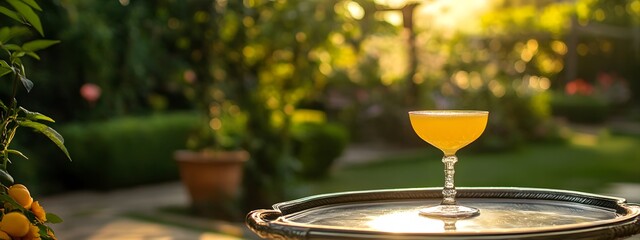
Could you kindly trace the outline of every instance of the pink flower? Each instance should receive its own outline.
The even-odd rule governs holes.
[[[83,98],[87,101],[91,103],[95,102],[100,98],[101,94],[101,89],[98,85],[91,83],[85,83],[80,89],[80,93]]]

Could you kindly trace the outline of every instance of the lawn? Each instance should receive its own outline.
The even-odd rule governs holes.
[[[575,133],[567,143],[542,143],[530,144],[513,151],[496,153],[469,153],[462,150],[458,154],[459,160],[456,166],[455,186],[480,187],[484,186],[501,187],[525,187],[550,188],[592,192],[603,192],[611,183],[622,182],[640,183],[640,136],[613,134],[594,134]],[[325,180],[305,183],[301,188],[304,195],[356,190],[417,187],[441,187],[443,183],[443,167],[440,161],[442,155],[426,145],[425,149],[383,159],[372,163],[336,170]]]

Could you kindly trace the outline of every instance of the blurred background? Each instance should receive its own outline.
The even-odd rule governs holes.
[[[19,136],[16,147],[31,157],[28,161],[16,161],[9,167],[15,178],[28,185],[35,195],[52,196],[77,191],[107,192],[180,180],[180,171],[173,152],[183,149],[246,150],[251,156],[242,166],[243,181],[231,207],[237,219],[251,209],[268,208],[274,203],[320,193],[354,190],[412,187],[438,187],[442,185],[441,153],[415,136],[406,111],[421,109],[479,109],[491,111],[488,126],[481,138],[461,151],[456,182],[459,186],[505,186],[554,188],[610,194],[617,186],[640,183],[640,0],[455,0],[344,0],[318,1],[248,0],[240,1],[214,0],[101,1],[81,0],[38,1],[43,10],[39,12],[47,39],[58,39],[62,42],[40,53],[41,60],[25,62],[35,86],[29,94],[19,93],[18,100],[28,109],[41,112],[57,120],[53,126],[65,137],[72,163],[45,138],[35,134]],[[10,88],[3,85],[0,94],[7,97]]]

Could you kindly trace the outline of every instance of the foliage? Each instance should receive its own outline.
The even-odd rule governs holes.
[[[603,99],[595,96],[577,95],[572,95],[554,94],[553,97],[552,106],[554,114],[558,116],[566,117],[568,121],[579,123],[601,123],[608,119],[609,113],[609,104]]]
[[[484,34],[489,35],[497,34],[522,35],[529,35],[533,33],[538,33],[549,34],[557,37],[562,35],[568,31],[571,21],[571,14],[574,8],[574,3],[551,1],[521,1],[515,3],[511,1],[496,1],[494,9],[488,13],[482,16],[481,20],[484,28]]]
[[[546,69],[546,62],[561,63],[562,54],[554,52],[552,45],[557,42],[547,40],[543,42],[527,37],[507,37],[481,38],[458,34],[453,39],[439,40],[448,42],[451,46],[441,53],[448,57],[448,61],[441,67],[446,74],[433,80],[439,84],[433,84],[431,89],[432,103],[437,108],[485,109],[490,111],[490,119],[485,133],[479,140],[475,148],[484,148],[484,150],[497,150],[510,149],[520,145],[526,141],[556,138],[551,117],[550,98],[547,92],[561,68]]]
[[[43,101],[26,101],[26,105],[53,110],[59,121],[105,119],[131,114],[137,114],[187,108],[191,106],[182,92],[182,72],[177,71],[184,65],[183,59],[174,52],[176,48],[172,39],[166,19],[167,1],[133,1],[125,7],[118,1],[99,1],[75,0],[62,2],[50,1],[42,1],[42,7],[50,10],[42,14],[42,23],[45,29],[55,29],[55,32],[47,32],[47,36],[51,36],[65,43],[50,49],[43,53],[43,62],[32,62],[41,70],[32,74],[34,78],[41,80],[39,86],[50,91],[32,91],[35,98]],[[96,102],[92,102],[82,96],[79,90],[88,83],[98,87],[102,92]],[[179,6],[183,1],[174,1]]]
[[[75,161],[73,166],[57,170],[65,174],[50,177],[63,184],[65,189],[89,189],[106,190],[151,183],[173,180],[178,178],[177,166],[172,157],[175,150],[184,149],[189,135],[200,118],[196,112],[183,112],[168,114],[159,114],[148,116],[134,116],[96,122],[66,124],[59,131],[66,136],[66,145],[74,149],[72,156]],[[53,154],[51,149],[41,147],[35,155],[40,158],[53,158],[60,155]],[[45,166],[49,169],[55,166]]]
[[[8,99],[0,99],[0,115],[1,121],[0,134],[2,164],[0,170],[2,185],[0,197],[4,207],[2,225],[6,225],[4,216],[18,212],[27,217],[29,221],[37,230],[30,235],[39,235],[46,240],[54,238],[49,227],[45,223],[55,221],[48,221],[44,218],[36,218],[31,208],[31,204],[23,205],[17,203],[18,199],[12,195],[12,189],[15,185],[8,188],[6,184],[13,184],[14,180],[7,168],[11,156],[27,158],[22,152],[12,148],[12,143],[20,127],[30,128],[35,131],[42,134],[48,138],[70,159],[69,153],[64,145],[64,140],[60,134],[52,128],[46,125],[46,122],[54,122],[52,118],[37,112],[30,111],[18,105],[16,97],[21,84],[29,93],[35,84],[28,77],[23,62],[23,57],[27,56],[37,59],[41,59],[36,52],[59,42],[55,40],[36,39],[24,42],[23,38],[28,37],[30,29],[24,26],[30,26],[43,36],[43,29],[39,17],[35,11],[43,11],[35,1],[29,0],[7,0],[0,4],[0,13],[7,17],[17,21],[20,25],[0,27],[0,50],[2,50],[0,62],[0,77],[8,78],[12,90]],[[14,232],[6,232],[14,238],[22,237],[28,233]],[[30,194],[22,198],[31,199]],[[5,230],[1,225],[0,230]],[[27,192],[26,187],[22,186]]]
[[[47,70],[37,74],[42,77],[59,76],[60,81],[43,81],[43,86],[51,91],[37,93],[40,99],[51,99],[31,104],[54,109],[64,119],[86,120],[111,118],[133,113],[191,108],[197,108],[202,112],[204,137],[188,141],[191,148],[213,147],[222,149],[244,148],[250,151],[255,161],[250,161],[249,179],[245,185],[253,189],[246,192],[274,192],[282,198],[288,182],[293,181],[293,167],[295,160],[292,155],[290,114],[304,102],[318,102],[323,100],[323,90],[332,79],[339,78],[349,81],[342,72],[354,76],[352,57],[361,51],[367,35],[382,30],[392,33],[396,31],[374,18],[375,4],[369,1],[358,1],[368,13],[361,19],[354,18],[347,9],[348,1],[243,1],[170,1],[115,1],[98,2],[81,0],[59,3],[46,3],[55,11],[47,12],[43,24],[60,30],[55,36],[68,44],[54,48],[46,57],[51,61],[41,66]],[[103,90],[100,98],[93,104],[80,98],[76,91],[89,82]],[[252,200],[260,200],[268,204],[275,202],[274,197],[246,197]],[[365,80],[376,73],[369,73],[358,78]],[[245,138],[237,134],[246,131]]]
[[[296,161],[291,140],[292,115],[300,104],[320,98],[322,90],[332,75],[330,69],[334,60],[330,53],[335,50],[332,39],[343,38],[347,34],[359,35],[355,20],[347,15],[343,1],[326,1],[280,2],[276,1],[228,2],[219,1],[214,4],[217,15],[211,15],[211,19],[219,19],[221,26],[228,26],[213,33],[213,55],[216,61],[210,70],[215,83],[227,83],[230,90],[224,92],[247,116],[247,140],[245,145],[253,158],[247,163],[245,183],[245,207],[253,210],[287,198],[288,188],[295,179],[294,173]],[[336,13],[335,8],[343,9],[343,13]]]
[[[348,142],[348,132],[343,126],[335,124],[310,122],[304,122],[299,124],[295,124],[292,129],[292,136],[294,144],[294,154],[301,163],[301,172],[304,177],[311,179],[317,179],[327,177],[334,161],[342,154]]]
[[[241,148],[243,143],[242,138],[246,121],[246,116],[235,102],[235,91],[236,79],[229,79],[224,76],[238,67],[233,64],[237,60],[240,49],[232,49],[224,40],[232,36],[237,27],[237,23],[227,23],[230,17],[224,15],[222,3],[198,0],[181,2],[162,1],[157,4],[159,8],[165,10],[164,14],[158,14],[158,19],[165,20],[169,23],[163,27],[163,36],[170,45],[166,46],[168,54],[178,56],[181,62],[174,71],[181,78],[176,80],[182,80],[183,90],[187,99],[199,110],[202,118],[200,126],[189,139],[187,147],[196,150],[209,149],[222,150],[235,150]]]
[[[570,121],[582,123],[601,123],[607,120],[610,115],[618,113],[617,111],[626,107],[631,97],[628,82],[624,79],[608,73],[600,73],[596,79],[595,84],[592,84],[588,81],[581,79],[577,79],[569,82],[565,85],[564,92],[557,92],[553,95],[552,104],[553,111],[555,115],[566,117]]]

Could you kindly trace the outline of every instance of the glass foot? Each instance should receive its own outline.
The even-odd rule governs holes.
[[[473,217],[479,215],[480,213],[479,209],[475,208],[456,205],[438,205],[436,206],[428,207],[420,210],[420,215],[433,218],[454,218],[459,219]]]

